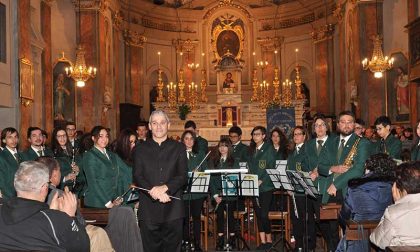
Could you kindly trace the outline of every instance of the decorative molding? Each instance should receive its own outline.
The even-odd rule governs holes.
[[[50,6],[51,6],[52,3],[56,1],[54,0],[43,0],[41,1],[45,3]]]
[[[81,0],[80,3],[80,9],[87,10],[95,10],[99,11],[103,13],[109,8],[109,0]],[[79,8],[79,1],[77,0],[72,0],[72,2],[76,9],[77,11]]]
[[[137,47],[144,47],[144,45],[147,40],[147,38],[141,34],[140,34],[136,31],[125,29],[124,32],[124,40],[126,45]]]
[[[311,14],[307,14],[300,17],[287,19],[285,20],[276,21],[273,19],[263,19],[258,21],[262,23],[262,25],[260,31],[268,31],[272,30],[283,29],[295,26],[306,24],[315,21],[315,14],[313,13],[309,13]]]
[[[124,20],[120,12],[121,11],[116,11],[118,12],[113,13],[112,18],[113,26],[118,30],[123,30],[123,24]]]
[[[261,47],[264,52],[272,52],[276,50],[281,48],[281,47],[284,42],[284,37],[280,36],[276,36],[278,37],[271,37],[261,38],[257,38],[257,42]]]
[[[333,35],[335,30],[335,25],[333,24],[328,24],[326,25],[315,29],[311,34],[312,37],[315,43],[323,41],[323,40],[332,38]]]
[[[336,21],[340,24],[342,23],[345,11],[345,6],[344,8],[343,4],[337,4],[336,8],[333,11],[333,16],[338,20]]]
[[[235,4],[233,0],[220,0],[218,5],[214,6],[214,7],[207,11],[203,17],[204,20],[208,19],[211,15],[215,13],[219,8],[230,7],[234,8],[238,10],[244,14],[247,18],[251,18],[251,15],[249,11],[241,5]]]
[[[134,18],[133,17],[131,21],[136,24],[141,23],[142,27],[153,29],[165,31],[175,32],[192,33],[197,33],[187,25],[184,29],[182,26],[180,27],[179,23],[165,22],[156,22],[150,19],[144,17],[140,19],[140,23],[138,19]]]
[[[197,46],[199,41],[197,39],[193,40],[189,39],[184,40],[180,39],[173,39],[172,42],[172,44],[175,48],[177,53],[182,53],[186,52],[188,53],[194,51],[195,47]]]

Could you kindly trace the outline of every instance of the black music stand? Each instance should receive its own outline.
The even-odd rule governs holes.
[[[184,194],[188,194],[189,195],[188,206],[188,214],[187,218],[188,220],[188,232],[191,238],[192,236],[193,238],[192,231],[190,222],[191,212],[191,202],[192,194],[204,194],[208,193],[209,186],[210,180],[210,175],[208,175],[203,172],[198,172],[194,171],[196,172],[188,172],[188,179],[186,189],[184,190]],[[186,250],[189,251],[193,251],[192,247],[192,243],[188,244],[188,241],[186,245]]]

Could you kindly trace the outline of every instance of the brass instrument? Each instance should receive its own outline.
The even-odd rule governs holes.
[[[344,161],[343,165],[344,165],[350,168],[352,166],[354,157],[356,154],[358,145],[361,139],[362,138],[358,138],[354,144],[353,145],[349,153]]]

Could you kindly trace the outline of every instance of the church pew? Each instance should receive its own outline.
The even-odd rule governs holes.
[[[386,252],[420,252],[420,246],[391,246],[386,248]]]
[[[109,223],[108,222],[109,209],[91,208],[80,208],[81,215],[83,216],[87,223],[88,224],[96,225],[101,226],[105,226]]]

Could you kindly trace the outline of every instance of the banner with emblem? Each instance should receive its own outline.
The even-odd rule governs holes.
[[[273,108],[271,109],[267,109],[266,115],[267,123],[267,129],[269,133],[274,127],[277,127],[281,129],[286,135],[290,135],[292,130],[296,125],[295,118],[295,112],[294,108]]]

